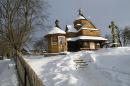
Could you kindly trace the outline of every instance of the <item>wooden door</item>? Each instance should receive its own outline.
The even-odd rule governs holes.
[[[65,37],[63,36],[58,36],[59,46],[59,50],[60,52],[64,52],[65,50]]]
[[[95,43],[94,42],[90,42],[90,49],[93,49],[91,50],[95,49]]]

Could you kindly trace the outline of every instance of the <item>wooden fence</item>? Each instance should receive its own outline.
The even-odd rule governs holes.
[[[16,66],[18,73],[19,81],[19,85],[22,86],[45,86],[40,78],[38,78],[38,77],[34,71],[26,61],[25,58],[24,60],[22,56],[18,56],[17,58],[16,56]]]

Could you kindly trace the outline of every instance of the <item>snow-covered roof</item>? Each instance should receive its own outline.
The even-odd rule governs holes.
[[[67,25],[68,31],[66,32],[77,32],[77,30],[71,25]]]
[[[100,29],[90,28],[82,28],[82,27],[77,31],[84,30],[98,30]]]
[[[77,19],[77,20],[81,19],[85,19],[86,18],[80,15],[79,16]]]
[[[82,9],[79,9],[79,16],[77,20],[82,19],[86,19],[83,14]]]
[[[58,34],[58,33],[62,34],[66,34],[66,32],[65,31],[60,29],[61,28],[55,27],[53,28],[52,28],[51,32],[50,30],[48,34]]]
[[[108,40],[102,37],[89,36],[77,36],[79,37],[67,38],[67,41],[75,41],[80,39],[89,40],[104,40],[104,41]]]

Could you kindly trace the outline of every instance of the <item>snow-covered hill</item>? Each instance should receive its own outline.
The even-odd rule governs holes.
[[[35,56],[26,57],[25,55],[26,59],[35,71],[43,81],[44,82],[46,86],[130,86],[130,47],[119,47],[121,48],[116,48],[110,49],[112,48],[103,49],[96,51],[83,51],[72,53],[70,53],[66,55],[62,55],[51,57]]]

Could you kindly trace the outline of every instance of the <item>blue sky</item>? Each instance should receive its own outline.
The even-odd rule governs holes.
[[[95,25],[95,26],[101,30],[103,36],[104,35],[110,32],[108,26],[112,20],[116,22],[117,25],[121,28],[125,27],[126,26],[130,26],[130,0],[47,0],[49,4],[52,7],[48,8],[49,15],[50,13],[49,21],[49,25],[54,26],[54,22],[56,19],[60,20],[60,24],[63,30],[64,28],[65,30],[65,25],[68,24],[73,24],[73,22],[78,16],[78,12],[79,8],[82,8],[84,13],[85,17],[89,18]]]

